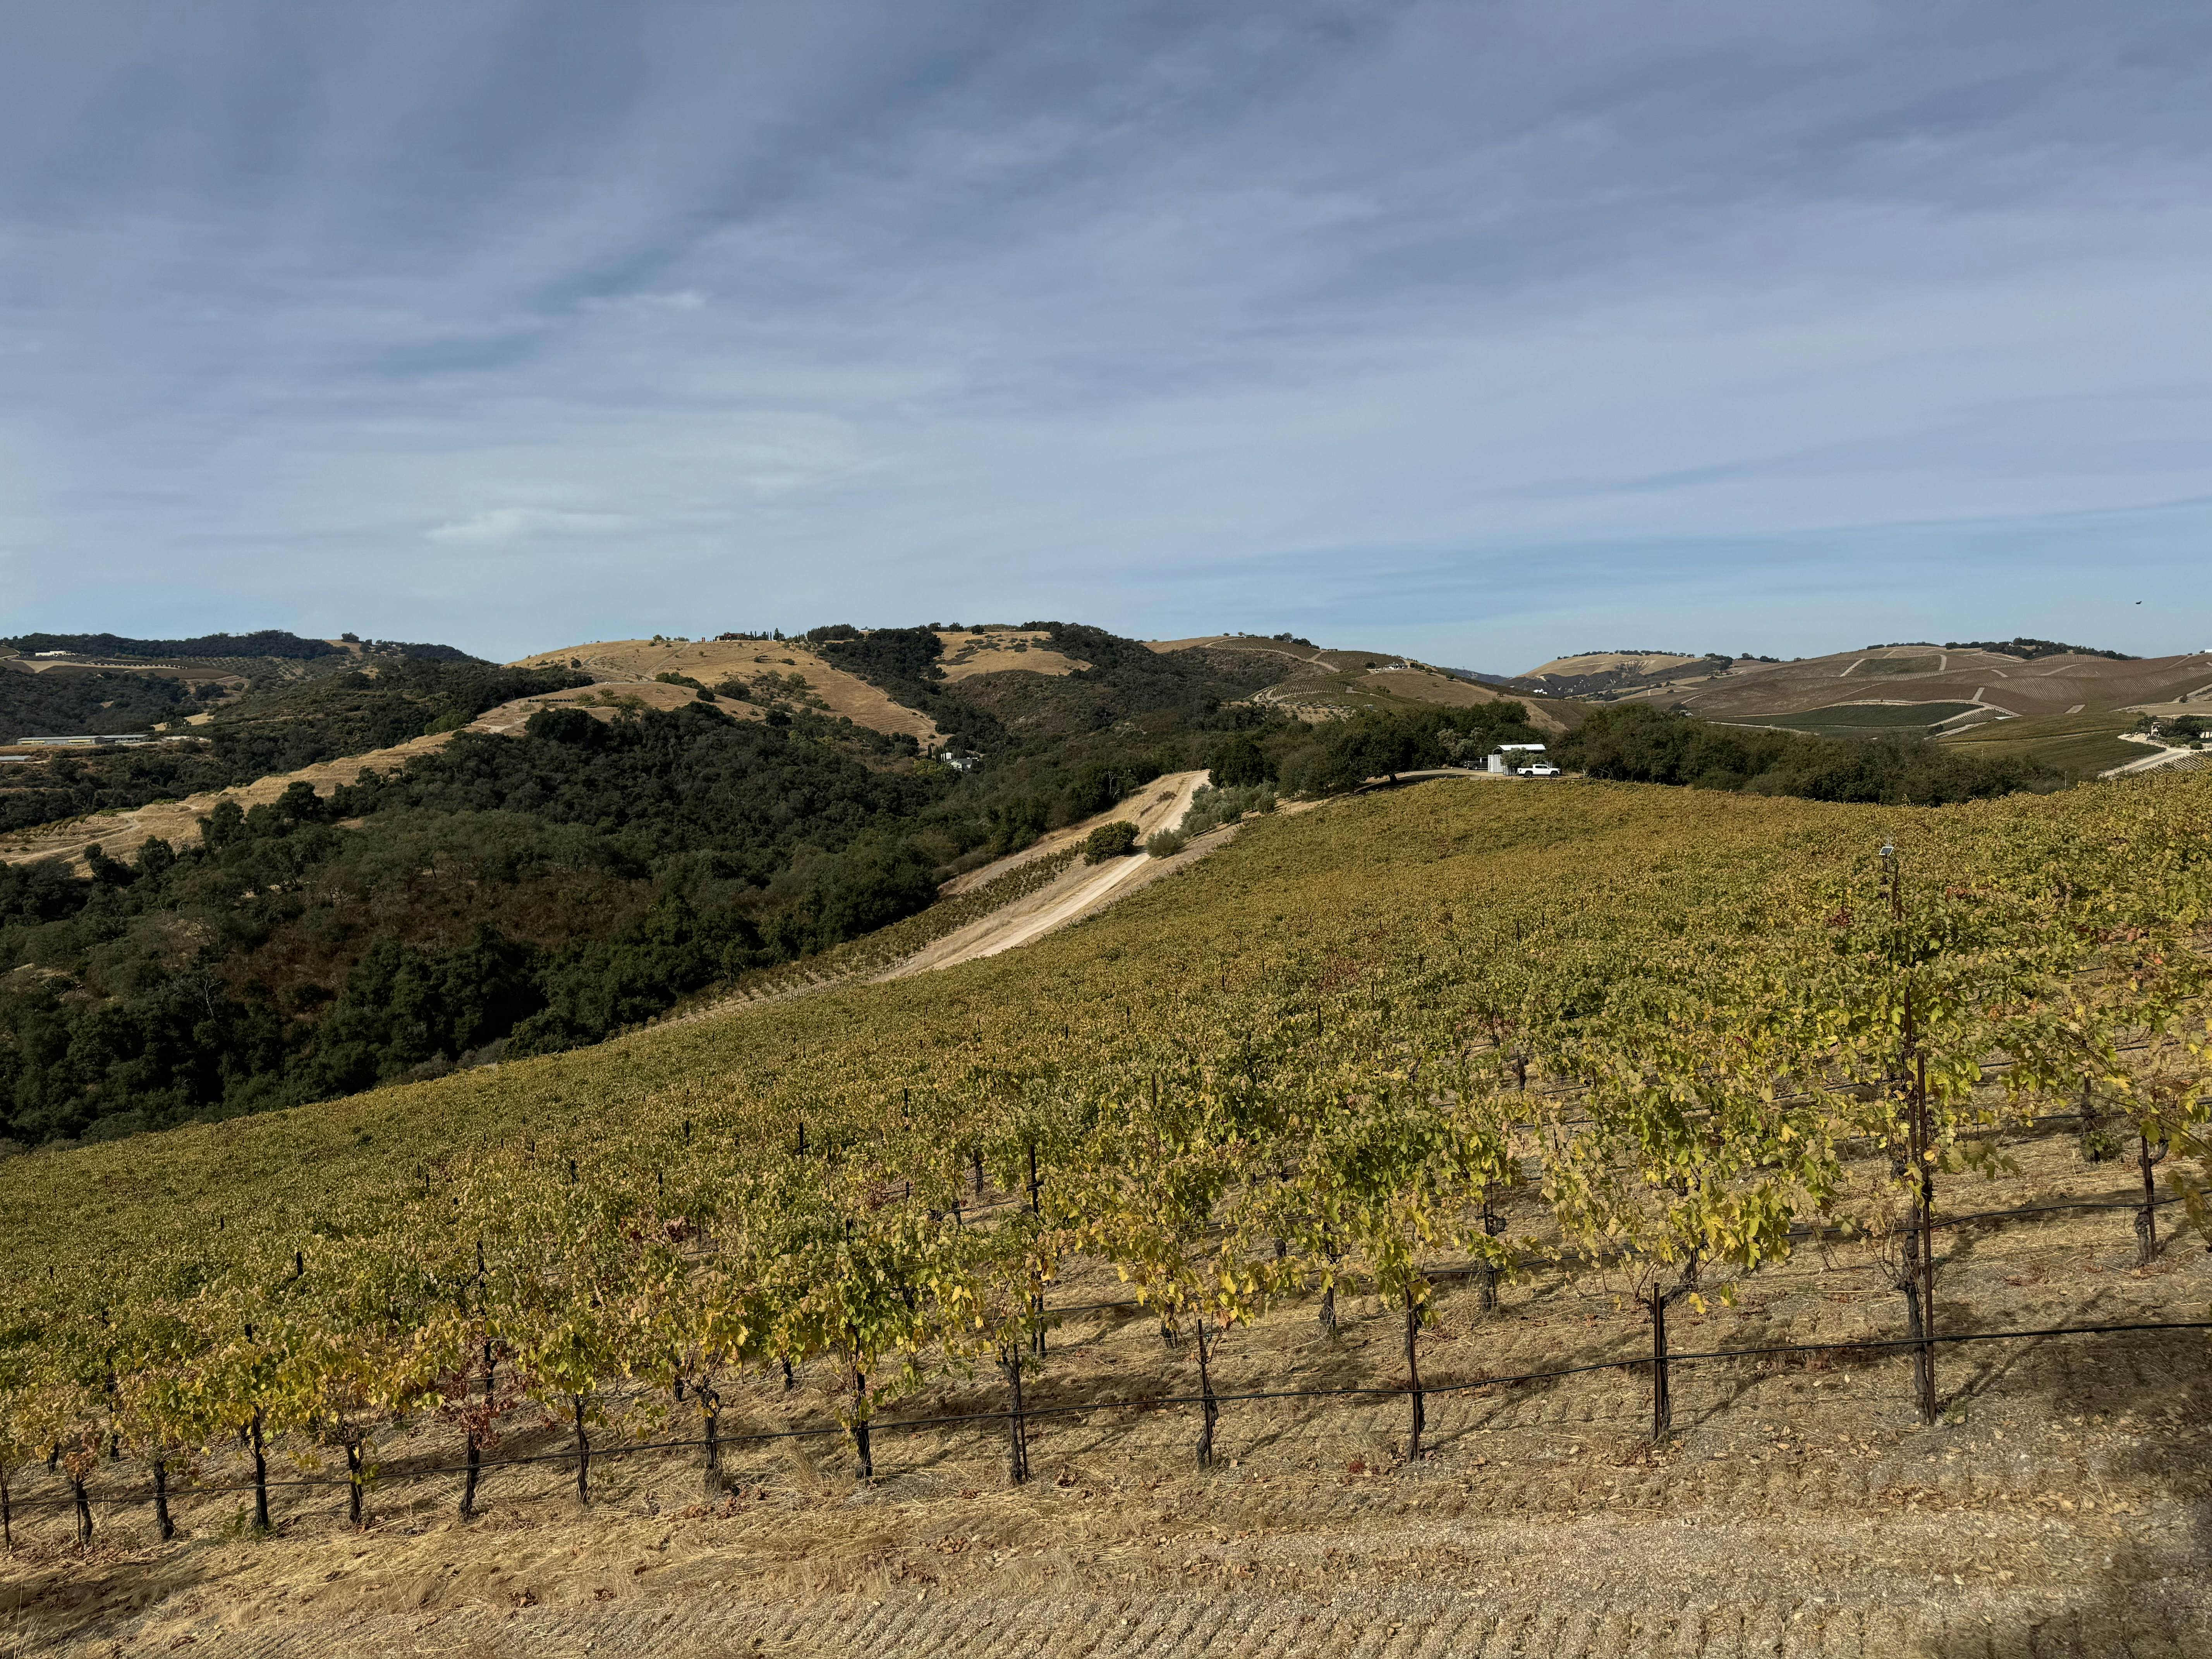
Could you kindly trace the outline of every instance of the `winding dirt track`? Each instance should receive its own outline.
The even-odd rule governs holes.
[[[1046,887],[944,938],[878,977],[894,979],[992,956],[1024,944],[1096,910],[1158,878],[1168,867],[1179,867],[1190,854],[1164,861],[1139,854],[1092,866],[1077,864]],[[1195,771],[1165,775],[1146,788],[1139,802],[1125,803],[1056,838],[1042,853],[1079,838],[1094,824],[1116,821],[1134,822],[1142,838],[1179,823],[1208,774]],[[992,874],[1012,866],[1010,860],[989,868]]]

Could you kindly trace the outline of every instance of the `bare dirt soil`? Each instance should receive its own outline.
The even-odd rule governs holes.
[[[1078,862],[1045,886],[937,941],[879,977],[896,978],[990,956],[1026,943],[1142,888],[1172,867],[1181,867],[1208,849],[1205,845],[1164,860],[1139,853],[1093,866]],[[987,866],[963,878],[971,885],[983,884],[1017,866],[1079,842],[1095,827],[1115,821],[1135,823],[1140,840],[1180,823],[1208,774],[1196,771],[1164,775],[1133,799],[1046,838],[1022,854]],[[1208,846],[1221,838],[1206,837]]]
[[[1429,1396],[1428,1455],[1407,1464],[1402,1394],[1224,1403],[1212,1470],[1194,1467],[1197,1408],[1182,1403],[1031,1419],[1030,1485],[1006,1486],[1002,1419],[895,1432],[879,1420],[873,1481],[860,1482],[841,1435],[734,1443],[709,1493],[696,1449],[611,1455],[620,1443],[696,1437],[696,1418],[615,1400],[581,1509],[562,1430],[519,1412],[498,1454],[550,1459],[487,1472],[477,1522],[457,1522],[454,1431],[420,1421],[388,1438],[364,1531],[348,1528],[340,1486],[278,1486],[273,1538],[249,1536],[240,1493],[181,1498],[179,1541],[157,1546],[139,1472],[95,1474],[96,1547],[80,1557],[52,1476],[15,1471],[16,1553],[0,1565],[0,1654],[329,1656],[980,1655],[1168,1659],[1202,1654],[1562,1659],[1962,1659],[1962,1656],[2199,1656],[2212,1651],[2211,1351],[2202,1331],[1984,1343],[1942,1350],[1947,1421],[1917,1425],[1903,1358],[1840,1350],[1676,1366],[1674,1437],[1649,1444],[1649,1370],[1633,1367]],[[2125,1208],[1954,1227],[1943,1235],[1939,1318],[1947,1332],[2206,1316],[2212,1272],[2201,1243],[2174,1238],[2142,1269]],[[1421,1343],[1427,1386],[1641,1356],[1650,1330],[1599,1276],[1533,1268],[1486,1315],[1472,1285],[1450,1284]],[[1676,1350],[1895,1336],[1901,1302],[1870,1252],[1837,1243],[1747,1279],[1735,1307],[1677,1315]],[[1194,1348],[1127,1305],[1111,1276],[1079,1267],[1053,1289],[1057,1327],[1030,1405],[1158,1399],[1195,1391]],[[1404,1380],[1398,1316],[1349,1297],[1334,1337],[1297,1301],[1220,1342],[1218,1389],[1396,1386]],[[2057,1198],[2129,1199],[2132,1164],[2085,1165],[2067,1134],[2016,1144],[2017,1176],[1946,1182],[1952,1213]],[[825,1425],[842,1379],[821,1364],[787,1393],[772,1374],[732,1389],[725,1434]],[[881,1420],[1003,1408],[988,1375],[884,1407]],[[231,1457],[201,1478],[236,1480]]]

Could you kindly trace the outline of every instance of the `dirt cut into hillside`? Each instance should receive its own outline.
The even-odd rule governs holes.
[[[880,977],[896,978],[983,957],[1023,945],[1103,908],[1156,879],[1169,867],[1203,854],[1204,848],[1163,861],[1141,852],[1091,866],[1078,861],[1046,885],[936,942]],[[1180,823],[1208,774],[1194,771],[1164,775],[1128,801],[1042,840],[1035,847],[963,878],[971,884],[995,878],[1012,869],[1075,846],[1095,828],[1113,822],[1131,822],[1139,830],[1139,844],[1152,835]]]

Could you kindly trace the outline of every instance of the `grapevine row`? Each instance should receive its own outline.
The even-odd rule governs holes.
[[[1437,1254],[1462,1256],[1490,1298],[1538,1237],[1611,1261],[1666,1355],[1668,1311],[1787,1255],[1805,1225],[1842,1226],[1879,1241],[1905,1305],[1922,1415],[1936,1414],[1937,1184],[1999,1156],[1983,1132],[2069,1108],[2133,1130],[2148,1187],[2156,1162],[2197,1226],[2210,1229],[2201,1180],[2207,1101],[2207,781],[2181,777],[2063,799],[1920,815],[1877,850],[1863,816],[1830,811],[1794,844],[1747,848],[1690,836],[1516,896],[1403,888],[1365,920],[1303,929],[1247,905],[1212,936],[1170,932],[1146,980],[1064,970],[1058,996],[871,991],[810,1000],[797,1042],[753,1049],[756,1063],[420,1142],[377,1174],[330,1180],[310,1161],[258,1179],[249,1212],[220,1170],[161,1198],[162,1237],[50,1224],[15,1246],[0,1322],[0,1468],[44,1459],[81,1485],[96,1461],[127,1450],[163,1486],[216,1444],[241,1443],[265,1485],[270,1446],[313,1444],[345,1460],[358,1498],[388,1425],[428,1411],[451,1425],[475,1470],[524,1403],[568,1426],[581,1495],[610,1388],[646,1388],[692,1416],[714,1470],[722,1401],[738,1377],[827,1361],[863,1476],[876,1414],[943,1376],[996,1375],[1007,1395],[1009,1478],[1026,1476],[1022,1389],[1047,1364],[1047,1290],[1077,1258],[1105,1262],[1166,1328],[1195,1338],[1206,1462],[1213,1423],[1211,1342],[1287,1293],[1371,1292],[1402,1317],[1413,1457],[1421,1451],[1418,1332],[1432,1310]],[[1331,810],[1421,814],[1408,839],[1467,833],[1468,808],[1429,791],[1407,803]],[[1304,826],[1291,823],[1232,848],[1258,876]],[[1848,1155],[1884,1151],[1887,1172],[1860,1179]],[[1355,910],[1375,896],[1347,874],[1332,890]],[[1655,1363],[1656,1430],[1666,1430],[1665,1364]]]

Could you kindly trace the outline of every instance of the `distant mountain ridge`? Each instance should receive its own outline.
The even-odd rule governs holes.
[[[363,653],[388,654],[434,661],[480,661],[458,647],[436,643],[355,640],[349,635],[340,642],[302,637],[282,629],[264,629],[238,635],[222,633],[182,639],[139,639],[107,633],[73,634],[33,633],[0,640],[0,646],[26,654],[60,653],[93,656],[124,656],[143,659],[261,658],[300,660]]]

